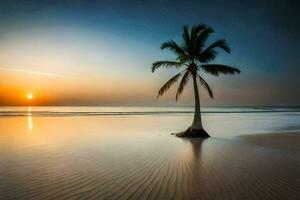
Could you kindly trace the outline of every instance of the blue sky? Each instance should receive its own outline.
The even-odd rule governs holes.
[[[250,1],[99,1],[2,1],[0,5],[0,76],[2,76],[3,91],[7,83],[3,82],[3,77],[14,79],[16,70],[34,72],[36,76],[46,74],[53,74],[80,78],[75,80],[68,80],[71,86],[73,81],[78,89],[63,96],[59,94],[55,94],[57,100],[46,102],[46,104],[104,104],[189,105],[193,103],[192,93],[189,88],[182,97],[182,101],[176,104],[174,100],[174,91],[170,91],[161,101],[156,101],[156,93],[162,83],[176,71],[158,71],[157,75],[150,72],[151,63],[160,59],[172,59],[172,55],[159,49],[161,43],[170,39],[180,41],[182,26],[204,23],[216,29],[210,41],[221,38],[226,38],[232,50],[231,55],[221,52],[215,62],[235,66],[242,70],[242,74],[237,76],[223,76],[216,78],[209,75],[204,75],[215,92],[216,99],[211,102],[203,92],[204,104],[211,105],[299,105],[300,99],[300,81],[298,80],[300,59],[298,51],[300,42],[298,22],[300,18],[298,11],[299,5],[298,1]],[[38,83],[39,78],[30,76],[30,80],[25,80],[29,88]],[[113,84],[112,91],[103,92],[100,86],[94,87],[97,83],[106,87]],[[7,104],[9,96],[2,92],[0,103]],[[123,90],[123,96],[117,95],[113,90]],[[50,91],[49,86],[38,91]],[[42,80],[42,85],[49,85],[46,80]],[[89,91],[82,94],[82,90]],[[10,83],[9,88],[15,83]],[[143,91],[142,86],[148,91]]]

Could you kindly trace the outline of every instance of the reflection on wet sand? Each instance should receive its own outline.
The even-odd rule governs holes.
[[[27,116],[28,120],[27,118],[28,124],[28,128],[31,133],[33,127],[32,120],[32,116],[31,109],[32,111],[31,107],[28,107],[28,118]]]
[[[299,150],[298,143],[289,140],[299,141],[299,135],[279,134],[275,137],[269,134],[261,139],[235,138],[183,139],[170,135],[167,127],[161,126],[155,126],[162,118],[134,116],[130,117],[109,117],[63,117],[57,118],[33,117],[35,134],[29,136],[26,132],[32,130],[32,119],[27,121],[26,127],[26,117],[1,119],[0,124],[3,128],[0,132],[0,198],[5,199],[152,199],[295,199],[299,196],[298,187],[300,178],[299,169]],[[286,148],[287,144],[295,146]]]

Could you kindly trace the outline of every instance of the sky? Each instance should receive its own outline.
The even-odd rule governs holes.
[[[243,72],[238,75],[223,75],[216,77],[206,74],[202,74],[213,90],[215,98],[211,100],[203,89],[200,89],[201,105],[268,106],[291,106],[300,104],[300,59],[299,52],[300,40],[299,13],[300,3],[296,1],[208,1],[177,1],[173,0],[157,1],[122,1],[112,0],[108,1],[86,0],[63,1],[31,0],[1,0],[0,5],[0,105],[111,105],[184,106],[193,105],[193,95],[191,82],[187,87],[179,101],[175,101],[176,86],[159,99],[156,98],[159,87],[172,76],[176,74],[176,69],[163,69],[151,74],[151,65],[154,61],[175,58],[170,52],[160,50],[161,43],[171,39],[180,42],[183,25],[206,24],[214,28],[215,32],[207,43],[225,37],[232,50],[231,55],[220,51],[215,63],[230,65],[238,68]],[[35,97],[30,101],[26,98],[29,93]]]

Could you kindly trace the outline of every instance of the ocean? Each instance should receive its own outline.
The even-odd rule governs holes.
[[[0,130],[4,130],[15,129],[14,123],[20,124],[24,124],[23,128],[18,126],[20,132],[35,132],[35,126],[47,126],[47,120],[51,121],[51,126],[55,126],[55,121],[76,121],[80,120],[89,122],[89,124],[97,125],[102,132],[107,125],[105,121],[111,123],[116,123],[108,127],[112,132],[115,127],[118,131],[118,124],[121,123],[123,131],[134,132],[139,131],[145,127],[151,126],[151,132],[148,134],[158,133],[165,134],[177,132],[184,130],[191,124],[193,117],[193,107],[146,107],[90,106],[57,106],[41,107],[0,107]],[[300,107],[228,107],[202,107],[202,114],[203,126],[211,136],[220,137],[228,137],[240,135],[281,132],[296,131],[300,130]],[[74,126],[82,124],[73,124]],[[148,128],[143,131],[149,131]]]

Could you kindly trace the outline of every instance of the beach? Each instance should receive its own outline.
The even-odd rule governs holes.
[[[206,200],[300,200],[300,59],[299,54],[300,34],[300,1],[263,1],[259,0],[247,1],[234,0],[224,1],[191,1],[175,0],[171,1],[151,0],[144,1],[96,0],[2,0],[0,4],[0,185],[0,200]]]
[[[281,112],[249,112],[249,108],[230,109],[226,111],[215,108],[208,108],[203,115],[204,123],[212,137],[205,139],[186,139],[176,137],[170,133],[182,130],[191,121],[192,115],[189,108],[169,108],[157,109],[147,108],[143,115],[139,114],[141,108],[130,108],[126,110],[117,108],[111,113],[112,108],[83,108],[72,113],[66,108],[27,108],[15,109],[2,108],[0,124],[0,199],[298,199],[300,195],[299,189],[300,181],[300,149],[299,145],[300,137],[297,125],[299,121],[299,112],[286,109]],[[88,113],[78,113],[90,109]],[[259,124],[264,117],[263,126]],[[257,125],[250,129],[253,124]]]

